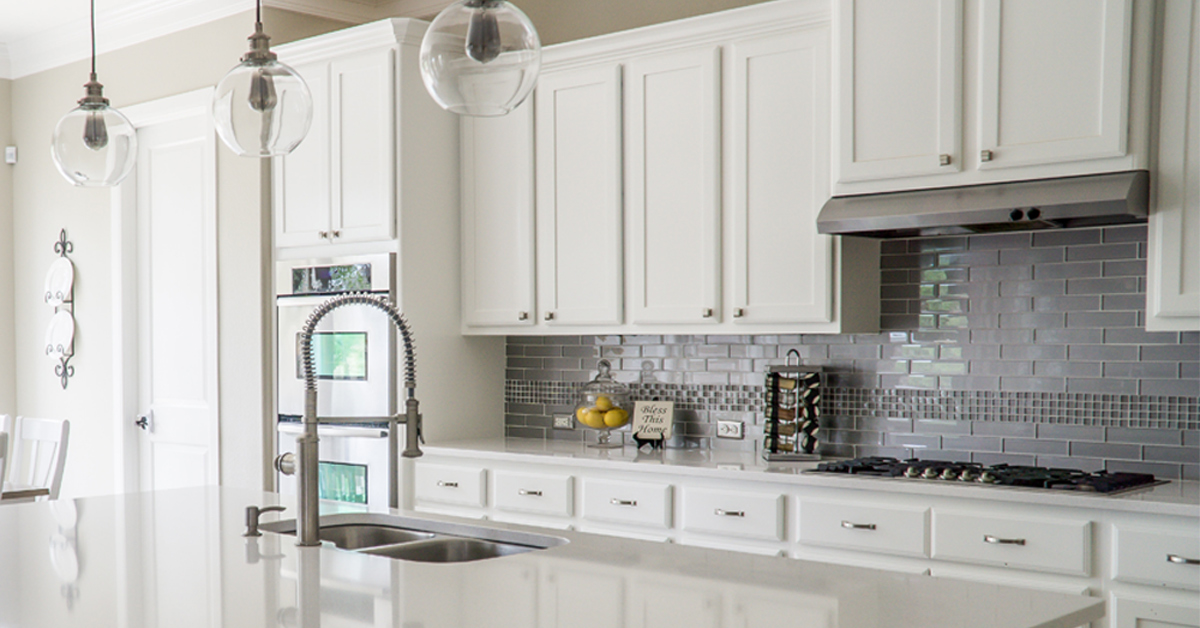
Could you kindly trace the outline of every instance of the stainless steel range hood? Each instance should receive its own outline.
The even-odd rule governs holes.
[[[818,217],[818,232],[828,234],[842,234],[881,238],[988,233],[1108,225],[1142,222],[1148,215],[1149,173],[1145,169],[1107,174],[876,194],[834,197],[825,204]]]

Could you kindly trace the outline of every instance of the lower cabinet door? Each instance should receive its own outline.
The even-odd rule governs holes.
[[[759,493],[743,491],[726,491],[698,488],[684,488],[682,496],[681,528],[687,531],[773,541],[783,540],[783,509],[784,497],[778,493]]]
[[[1092,522],[1085,520],[997,517],[939,510],[934,508],[932,519],[933,535],[932,559],[1000,566],[1079,576],[1090,576],[1092,548],[1091,535]]]
[[[1193,596],[1190,603],[1182,601],[1160,601],[1131,597],[1125,597],[1120,594],[1115,594],[1110,597],[1108,613],[1110,618],[1109,628],[1200,628],[1200,603]]]
[[[470,602],[461,605],[464,626],[488,626],[494,628],[526,628],[537,626],[537,566],[532,563],[507,563],[503,561],[479,561],[469,569],[463,570],[464,591]]]
[[[543,572],[540,590],[540,622],[529,625],[541,628],[567,628],[581,626],[592,628],[625,628],[627,605],[625,577],[619,573],[607,573],[594,569],[582,569],[556,568]]]
[[[624,524],[630,524],[665,529],[671,527],[671,502],[672,488],[671,484],[601,480],[584,478],[582,483],[583,497],[583,516],[585,520]]]

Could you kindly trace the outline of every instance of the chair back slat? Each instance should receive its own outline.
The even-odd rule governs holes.
[[[6,469],[8,456],[7,457],[9,435],[7,431],[0,431],[0,486],[2,486],[5,480]]]
[[[50,491],[49,499],[56,499],[60,488],[68,441],[69,429],[69,422],[62,420],[17,417],[15,424],[15,439],[12,449],[12,472],[10,476],[10,482],[36,487],[45,487]]]

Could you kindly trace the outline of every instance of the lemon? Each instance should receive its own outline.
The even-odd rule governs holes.
[[[605,414],[597,409],[588,409],[582,418],[582,422],[589,427],[596,428],[603,428],[605,425]]]
[[[576,410],[575,414],[578,421],[586,424],[584,419],[585,415],[589,408],[581,406]]]
[[[604,425],[611,428],[615,428],[623,426],[629,421],[628,411],[618,408],[614,408],[605,413],[603,419]]]
[[[613,409],[614,405],[609,397],[601,395],[595,399],[595,409],[605,412]]]

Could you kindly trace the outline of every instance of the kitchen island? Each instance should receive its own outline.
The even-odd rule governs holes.
[[[297,548],[292,537],[267,532],[259,538],[243,538],[247,505],[286,504],[285,519],[296,512],[289,499],[272,493],[210,487],[0,506],[0,626],[6,628],[171,626],[175,628],[257,626],[563,627],[786,626],[832,628],[1073,628],[1104,616],[1104,602],[1100,599],[883,571],[598,536],[570,531],[552,532],[568,542],[548,549],[474,562],[439,564],[402,561],[332,548]],[[322,514],[361,511],[360,507],[324,502]],[[454,518],[405,512],[400,514],[441,521]],[[531,532],[523,527],[487,522],[485,526]]]

